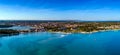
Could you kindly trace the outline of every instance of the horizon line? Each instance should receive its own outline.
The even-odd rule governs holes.
[[[77,21],[75,22],[80,21],[120,21],[120,20],[0,20],[1,21]]]

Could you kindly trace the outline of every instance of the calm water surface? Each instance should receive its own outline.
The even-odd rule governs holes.
[[[84,34],[76,33],[68,34],[56,33],[42,32],[34,33],[22,34],[14,36],[8,36],[0,38],[0,55],[120,55],[120,31],[108,31],[104,32],[99,32],[91,34]]]

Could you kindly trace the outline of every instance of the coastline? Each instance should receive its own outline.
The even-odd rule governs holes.
[[[120,29],[114,29],[112,30],[101,30],[97,31],[85,32],[81,32],[79,33],[87,34],[99,32],[111,31],[119,31]]]
[[[70,31],[72,32],[68,32],[56,31],[43,31],[45,32],[55,33],[58,34],[56,33],[60,34],[67,35],[75,33],[86,34],[91,34],[95,33],[100,32],[113,31],[119,31],[120,29],[110,29],[108,30],[101,30],[88,32],[82,31],[84,32],[74,32]],[[30,33],[35,33],[35,31],[33,32],[23,32],[19,31],[18,30],[19,34],[22,34],[27,33],[25,34]],[[42,32],[42,31],[38,31],[41,32]],[[9,34],[9,36],[10,36],[10,35]]]
[[[57,31],[59,32],[55,31],[47,31],[45,32],[57,33],[68,34],[75,33],[88,34],[100,32],[111,31],[119,31],[120,29],[113,29],[109,30],[101,30],[88,32],[83,31],[85,32],[63,32]]]

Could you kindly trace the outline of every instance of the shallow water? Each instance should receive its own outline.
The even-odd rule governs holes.
[[[84,34],[76,33],[68,34],[56,33],[42,32],[34,33],[22,34],[14,36],[8,36],[0,38],[0,55],[120,55],[120,31],[108,31],[104,32],[99,32],[91,34]]]

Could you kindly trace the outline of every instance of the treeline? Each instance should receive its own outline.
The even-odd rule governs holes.
[[[19,31],[10,29],[0,29],[0,35],[14,35],[19,34]]]

